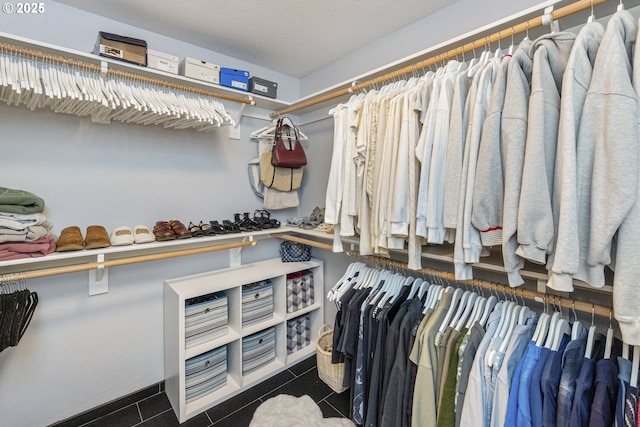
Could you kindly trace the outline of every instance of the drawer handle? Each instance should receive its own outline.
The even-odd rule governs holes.
[[[208,359],[205,363],[205,367],[208,367],[210,365],[210,361]]]
[[[261,344],[263,343],[263,339],[261,338],[259,341],[260,345]]]
[[[257,299],[261,296],[260,295],[258,292],[255,296],[255,299]]]

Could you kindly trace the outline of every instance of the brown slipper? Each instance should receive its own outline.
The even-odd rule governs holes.
[[[83,243],[83,239],[80,228],[76,226],[71,226],[62,230],[61,234],[56,243],[56,252],[75,251],[84,249]]]
[[[85,249],[94,249],[108,247],[110,246],[110,239],[108,234],[106,230],[103,226],[97,225],[93,225],[87,227],[85,242]]]

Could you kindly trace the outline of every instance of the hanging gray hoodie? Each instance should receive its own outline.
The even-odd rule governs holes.
[[[478,155],[472,212],[472,225],[480,231],[482,245],[488,247],[501,244],[502,238],[502,218],[504,179],[503,162],[501,149],[502,141],[501,137],[502,131],[502,114],[507,76],[507,69],[512,55],[505,55],[500,64],[491,91],[490,102],[488,106],[487,115],[484,122]]]
[[[519,246],[516,252],[519,256],[539,264],[545,264],[546,256],[553,249],[555,228],[553,222],[552,197],[562,85],[563,76],[576,35],[570,32],[556,32],[539,37],[530,48],[530,55],[533,59],[531,95],[529,103],[529,118],[520,198],[519,202],[517,236]]]
[[[594,62],[605,30],[603,25],[598,22],[591,22],[582,27],[575,40],[563,78],[562,95],[554,181],[553,202],[554,223],[556,224],[556,244],[548,260],[550,275],[547,286],[555,290],[566,292],[573,292],[573,278],[588,282],[590,268],[586,261],[589,238],[589,229],[590,191],[581,191],[591,185],[589,179],[592,161],[586,161],[580,153],[584,154],[577,137],[584,103],[591,80]]]
[[[518,210],[527,129],[532,65],[532,61],[529,55],[530,39],[524,39],[514,53],[508,65],[507,76],[502,117],[502,144],[504,179],[503,221],[502,240],[504,265],[508,275],[509,285],[518,286],[522,284],[523,280],[519,272],[524,265],[524,261],[516,255],[517,243],[516,235]]]
[[[634,346],[640,345],[640,313],[638,306],[640,291],[638,284],[638,268],[640,264],[640,207],[638,203],[640,155],[640,106],[639,102],[640,84],[640,51],[635,44],[638,28],[636,21],[628,11],[615,13],[609,22],[595,61],[593,76],[582,115],[579,136],[594,144],[594,158],[591,203],[591,229],[588,262],[601,269],[610,262],[613,236],[618,227],[613,298],[615,316],[618,321],[624,342]]]

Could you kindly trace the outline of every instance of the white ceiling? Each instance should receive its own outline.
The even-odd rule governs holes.
[[[295,77],[300,78],[354,51],[419,20],[458,0],[253,0],[249,1],[225,0],[59,0],[59,2],[137,27],[196,45]]]

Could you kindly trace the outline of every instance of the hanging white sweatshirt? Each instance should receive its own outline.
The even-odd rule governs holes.
[[[491,102],[488,107],[487,115],[484,122],[478,157],[472,212],[472,225],[480,231],[483,246],[502,245],[502,217],[504,186],[504,178],[502,148],[502,114],[506,86],[507,70],[511,58],[509,54],[503,58],[498,69],[492,89]]]
[[[446,237],[453,241],[454,234],[449,232],[450,236],[446,236],[443,215],[444,206],[445,176],[446,159],[449,139],[450,119],[453,100],[454,86],[459,75],[467,75],[468,63],[461,64],[456,61],[451,61],[455,64],[459,64],[457,68],[444,76],[440,88],[440,93],[437,103],[436,124],[432,149],[431,164],[429,172],[427,196],[426,213],[427,242],[434,244],[442,244]]]
[[[402,117],[398,145],[398,151],[394,184],[392,195],[392,210],[388,213],[391,224],[391,234],[397,237],[406,237],[408,241],[408,264],[410,269],[418,269],[421,265],[421,242],[416,235],[416,213],[418,169],[418,164],[415,154],[415,147],[418,141],[420,129],[418,100],[424,85],[428,84],[430,77],[418,80],[415,86],[403,94],[402,107]]]
[[[518,230],[517,235],[519,246],[516,252],[519,256],[539,264],[546,263],[546,254],[551,252],[555,241],[555,231],[551,197],[552,197],[560,106],[563,74],[576,36],[573,32],[556,32],[539,37],[531,47],[529,56],[533,57],[532,82],[529,106],[529,118],[520,198],[518,212]]]
[[[504,169],[505,180],[504,187],[502,249],[505,269],[507,273],[510,286],[518,286],[522,284],[523,280],[519,273],[525,262],[516,254],[517,244],[516,234],[518,221],[518,209],[527,130],[532,61],[529,55],[529,48],[532,42],[528,39],[524,39],[520,44],[510,60],[507,71],[507,80],[502,119],[502,134]]]
[[[427,226],[426,222],[429,180],[433,147],[437,127],[438,103],[441,87],[443,82],[446,78],[450,78],[450,74],[460,65],[457,61],[450,61],[445,68],[441,68],[434,81],[430,100],[423,123],[423,125],[415,152],[417,158],[421,164],[416,217],[417,217],[417,235],[426,238],[427,236]]]
[[[465,107],[471,80],[466,72],[458,74],[455,83],[451,110],[449,134],[445,167],[443,222],[445,228],[455,231],[457,220],[457,215],[461,173],[468,120],[468,111]]]
[[[613,299],[615,316],[618,321],[624,342],[634,346],[640,345],[640,313],[637,308],[640,292],[638,285],[638,267],[640,263],[640,211],[639,180],[640,132],[639,128],[640,114],[639,100],[640,88],[640,50],[635,43],[638,27],[636,21],[628,11],[622,11],[613,15],[608,24],[594,64],[593,76],[583,111],[579,136],[595,144],[591,206],[591,230],[588,263],[602,268],[609,263],[611,241],[620,221],[617,237]]]
[[[342,201],[344,172],[345,128],[349,125],[345,122],[347,107],[343,104],[339,104],[328,112],[334,117],[333,150],[327,186],[325,205],[325,222],[328,224],[339,224]]]
[[[577,35],[565,71],[563,81],[554,183],[553,199],[554,222],[557,226],[555,250],[549,255],[550,274],[547,286],[558,291],[573,292],[573,278],[587,282],[591,282],[589,271],[591,270],[586,261],[588,246],[590,199],[590,180],[592,161],[592,154],[586,153],[578,139],[579,126],[586,95],[591,81],[594,62],[605,30],[603,25],[598,22],[593,22],[585,25]],[[578,163],[582,172],[578,175]]]

